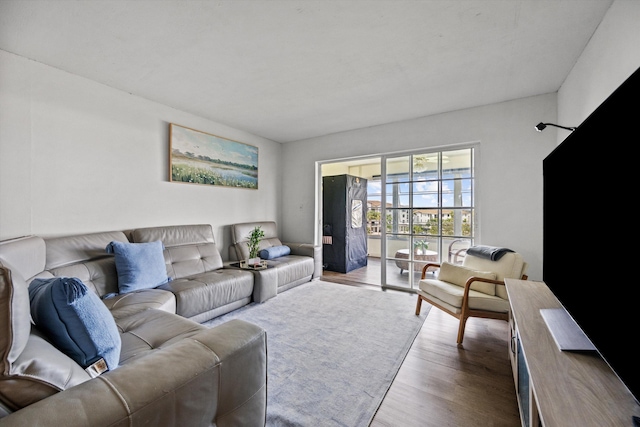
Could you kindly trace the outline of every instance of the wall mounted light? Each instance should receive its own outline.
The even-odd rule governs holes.
[[[540,132],[546,128],[548,126],[552,126],[560,128],[571,131],[575,131],[577,129],[574,127],[567,127],[558,125],[551,123],[543,123],[541,122],[535,126],[536,131]]]

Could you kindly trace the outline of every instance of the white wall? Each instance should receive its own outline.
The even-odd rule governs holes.
[[[442,147],[479,141],[478,158],[477,217],[481,225],[479,243],[507,247],[522,253],[530,265],[530,276],[535,279],[541,279],[542,229],[542,160],[556,145],[555,131],[538,133],[533,128],[540,121],[554,121],[556,117],[556,94],[548,94],[512,101],[347,132],[286,144],[283,154],[283,164],[287,166],[283,176],[283,206],[293,206],[282,211],[285,240],[308,241],[314,238],[315,198],[317,186],[314,171],[316,161],[320,161],[433,147]]]
[[[213,225],[216,240],[225,258],[227,252],[229,233],[227,225],[238,222],[261,220],[277,220],[280,207],[280,174],[281,144],[170,108],[0,50],[0,239],[32,234],[47,236],[176,224],[207,223]],[[169,123],[175,123],[259,147],[259,190],[250,190],[168,182]]]
[[[640,67],[640,0],[616,0],[611,6],[597,30],[560,89],[558,93],[558,123],[567,126],[577,126],[585,119],[627,78]]]

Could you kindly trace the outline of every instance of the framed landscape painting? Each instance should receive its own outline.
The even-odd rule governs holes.
[[[170,124],[170,181],[177,182],[232,187],[254,189],[258,189],[258,148],[253,146],[174,124]]]

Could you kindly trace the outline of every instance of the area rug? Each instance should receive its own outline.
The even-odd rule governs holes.
[[[425,321],[430,306],[424,307],[420,316],[415,315],[416,295],[379,291],[320,281],[313,281],[288,290],[260,304],[253,303],[204,324],[208,326],[215,326],[231,319],[242,319],[261,326],[267,333],[268,374],[267,389],[267,427],[322,426],[360,427],[369,425],[389,388],[417,334]]]

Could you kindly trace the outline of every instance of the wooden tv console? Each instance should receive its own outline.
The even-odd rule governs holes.
[[[610,426],[633,426],[632,416],[640,416],[640,407],[628,390],[597,352],[572,352],[559,350],[540,313],[540,309],[560,308],[561,304],[544,282],[506,279],[505,283],[511,306],[510,319],[510,356],[523,427]]]

